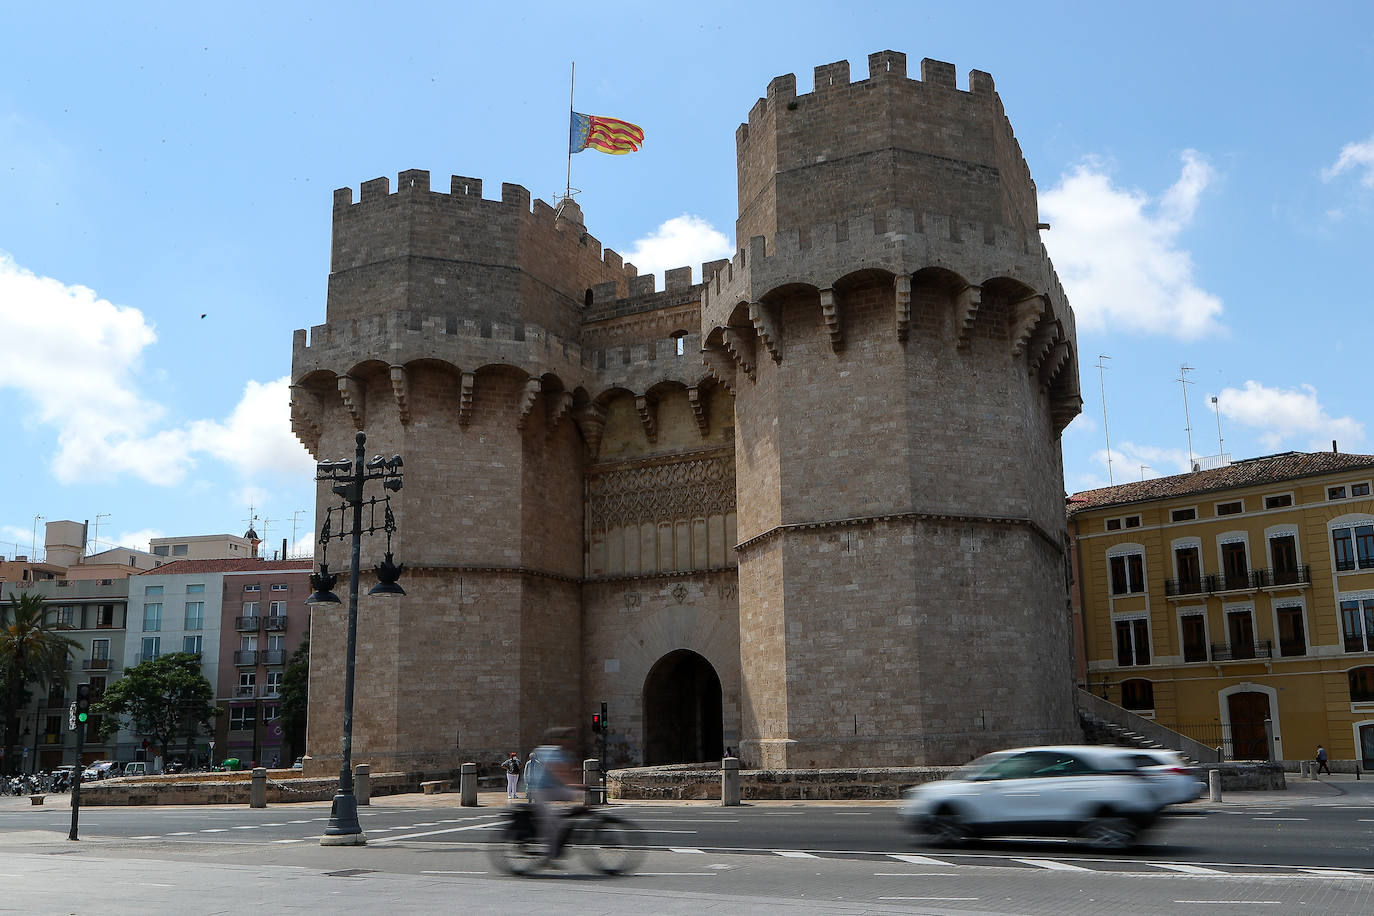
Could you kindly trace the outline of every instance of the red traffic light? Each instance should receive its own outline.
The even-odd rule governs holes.
[[[592,727],[593,731],[600,731],[602,727],[602,719],[600,714],[593,714],[592,721]]]

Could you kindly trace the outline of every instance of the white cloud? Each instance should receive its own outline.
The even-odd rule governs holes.
[[[1241,389],[1225,388],[1217,395],[1219,410],[1227,419],[1258,430],[1260,440],[1267,448],[1276,449],[1295,439],[1300,439],[1303,447],[1309,450],[1326,450],[1332,439],[1345,442],[1347,448],[1363,443],[1365,439],[1363,423],[1351,417],[1331,417],[1319,403],[1316,388],[1305,383],[1294,389],[1271,388],[1249,379]]]
[[[89,288],[35,275],[0,251],[0,339],[11,343],[0,363],[0,390],[12,389],[33,406],[26,413],[27,422],[56,429],[57,449],[51,459],[53,474],[63,483],[114,478],[127,473],[162,487],[181,484],[199,455],[224,462],[244,477],[261,474],[310,475],[314,464],[290,432],[288,378],[266,382],[248,381],[239,402],[225,421],[197,420],[178,428],[158,428],[166,413],[164,407],[138,390],[143,352],[157,341],[155,329],[139,309],[113,304]]]
[[[146,528],[141,530],[120,532],[111,542],[102,537],[99,541],[99,550],[114,546],[128,547],[147,552],[150,548],[150,541],[154,538],[160,538],[166,536],[162,530],[153,528]]]
[[[732,252],[729,238],[699,216],[684,214],[666,221],[649,235],[635,241],[631,249],[623,255],[624,260],[635,265],[640,274],[655,274],[661,277],[665,271],[685,266],[691,266],[696,277],[703,262],[731,257]]]
[[[1120,483],[1189,472],[1190,467],[1187,449],[1169,448],[1137,444],[1130,441],[1123,441],[1112,445],[1110,476],[1111,482]],[[1106,448],[1093,452],[1092,462],[1107,472],[1107,453]]]
[[[1058,184],[1040,197],[1040,207],[1053,228],[1042,236],[1072,303],[1080,329],[1121,331],[1165,335],[1190,340],[1225,331],[1220,322],[1223,300],[1196,284],[1191,254],[1179,246],[1179,236],[1192,223],[1202,194],[1215,179],[1215,172],[1196,151],[1183,152],[1180,177],[1156,202],[1142,191],[1118,187],[1101,162],[1089,159],[1061,178]]]
[[[1359,177],[1360,184],[1367,188],[1374,189],[1374,134],[1369,139],[1362,142],[1352,142],[1343,147],[1335,163],[1322,172],[1323,180],[1329,182],[1347,172],[1354,171],[1364,173]]]

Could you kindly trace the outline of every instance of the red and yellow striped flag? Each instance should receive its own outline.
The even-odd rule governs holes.
[[[611,154],[624,154],[640,150],[644,137],[644,130],[638,126],[619,119],[595,116],[572,112],[570,131],[570,154],[589,148]]]

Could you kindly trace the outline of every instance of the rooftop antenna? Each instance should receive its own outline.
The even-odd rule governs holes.
[[[1194,465],[1194,454],[1191,439],[1191,428],[1187,395],[1187,385],[1192,383],[1186,377],[1186,372],[1193,371],[1193,367],[1181,365],[1181,374],[1179,379],[1182,389],[1185,412],[1185,430],[1187,437],[1189,456],[1189,465],[1190,471],[1196,469]]]
[[[112,517],[109,513],[98,513],[95,517],[92,534],[90,539],[93,552],[99,552],[99,540],[98,535],[100,528],[102,519],[108,519]]]
[[[292,528],[291,545],[294,547],[297,541],[298,516],[308,510],[298,509],[293,511],[292,516]]]
[[[1145,473],[1147,470],[1151,470],[1150,466],[1141,464],[1140,466],[1141,476],[1142,483],[1145,479]]]
[[[1107,410],[1103,372],[1105,368],[1102,361],[1111,359],[1106,355],[1099,355],[1097,365],[1099,372],[1099,379],[1103,411],[1104,424],[1103,423],[1107,454],[1107,467],[1109,475],[1109,485],[1114,484],[1112,469],[1112,461],[1107,420]]]
[[[46,518],[41,515],[34,515],[33,529],[31,539],[31,545],[29,557],[31,562],[36,562],[36,531],[39,521]]]
[[[1210,400],[1216,414],[1218,434],[1218,455],[1224,454],[1223,440],[1220,419],[1218,397],[1213,395]]]

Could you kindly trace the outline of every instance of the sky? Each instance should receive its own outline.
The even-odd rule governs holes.
[[[954,63],[962,89],[972,68],[991,72],[1038,188],[1043,237],[1077,317],[1083,412],[1062,435],[1067,491],[1186,471],[1192,456],[1252,457],[1292,449],[1374,453],[1371,399],[1359,380],[1367,366],[1374,288],[1364,278],[1374,254],[1374,5],[1365,2],[1096,4],[898,2],[751,4],[443,4],[4,4],[0,17],[0,468],[0,555],[30,554],[48,519],[90,520],[95,542],[146,548],[148,537],[243,532],[252,516],[269,545],[291,538],[309,548],[313,462],[290,432],[287,405],[292,331],[324,322],[333,190],[412,168],[429,169],[437,189],[453,174],[482,178],[490,199],[509,181],[551,202],[565,185],[570,64],[576,60],[576,110],[633,121],[646,130],[644,149],[628,156],[578,153],[571,177],[590,232],[647,273],[717,259],[735,250],[734,131],[774,75],[796,73],[799,92],[810,91],[813,66],[848,59],[853,80],[864,79],[869,52],[905,51],[914,76],[924,56]]]

